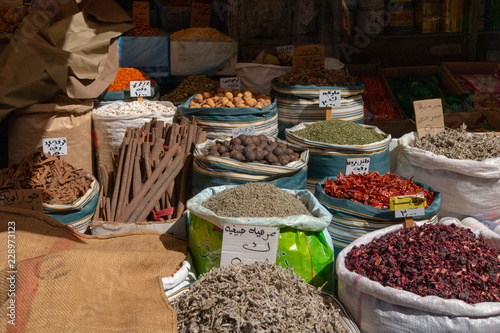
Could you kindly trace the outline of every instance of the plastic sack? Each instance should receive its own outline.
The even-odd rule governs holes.
[[[428,151],[412,147],[408,144],[417,138],[416,131],[405,135],[398,140],[400,152],[398,156],[396,174],[406,178],[412,177],[416,181],[427,184],[431,184],[434,189],[442,193],[442,207],[441,212],[442,216],[452,216],[462,219],[466,217],[473,217],[479,220],[494,220],[500,218],[500,158],[487,159],[482,161],[451,159],[441,155],[437,155]]]
[[[117,38],[119,58],[119,67],[130,67],[138,69],[155,79],[168,77],[170,73],[169,44],[169,38],[166,36],[135,37],[127,36],[121,36]]]
[[[286,269],[293,268],[295,273],[302,277],[307,282],[317,287],[321,286],[326,282],[325,290],[331,290],[332,286],[333,262],[333,252],[330,238],[325,231],[332,215],[323,208],[308,190],[283,190],[295,196],[304,203],[313,216],[303,215],[297,215],[284,218],[273,217],[265,218],[242,218],[222,217],[218,216],[208,209],[202,206],[202,203],[223,190],[235,187],[233,184],[228,186],[210,187],[201,192],[187,202],[187,206],[191,213],[189,227],[189,248],[196,269],[199,274],[207,273],[212,267],[219,267],[222,243],[222,229],[225,224],[237,224],[280,227],[280,232],[276,264]]]
[[[310,159],[308,165],[308,173],[307,188],[313,192],[317,182],[326,177],[331,177],[338,174],[340,170],[345,174],[347,160],[354,158],[369,158],[369,172],[377,171],[382,175],[390,171],[390,154],[389,145],[391,141],[391,135],[384,133],[376,127],[367,125],[360,124],[361,126],[371,129],[380,134],[384,135],[384,139],[378,142],[365,145],[340,145],[311,141],[293,134],[297,131],[305,128],[314,123],[301,123],[285,130],[286,141],[308,149],[310,153]]]
[[[112,155],[118,152],[120,146],[123,140],[127,128],[142,127],[146,122],[150,122],[153,118],[166,123],[173,123],[173,118],[176,112],[166,113],[156,113],[129,115],[104,115],[93,112],[92,117],[97,149],[97,167],[106,166],[109,168],[112,166]],[[170,107],[175,108],[171,102],[158,101],[157,103]],[[124,104],[124,102],[117,102],[101,107],[104,108],[110,107],[119,104]]]
[[[240,77],[242,88],[242,90],[249,89],[256,93],[260,93],[269,94],[271,90],[270,81],[275,78],[284,75],[293,69],[289,66],[283,66],[267,64],[243,63],[236,63],[236,76]]]
[[[69,204],[51,204],[43,203],[43,212],[57,220],[71,227],[80,233],[84,233],[92,219],[97,207],[99,199],[100,187],[97,179],[88,173],[88,175],[92,180],[91,186],[84,195],[77,200]]]
[[[239,185],[251,182],[263,182],[270,183],[280,188],[293,189],[305,189],[307,176],[307,164],[309,160],[309,153],[307,149],[302,152],[298,161],[293,161],[285,166],[280,166],[241,162],[230,158],[210,156],[203,155],[202,150],[215,144],[215,140],[207,140],[207,141],[195,147],[193,167],[192,186],[193,193],[196,194],[208,187],[227,185]],[[283,141],[271,138],[270,141],[283,142]],[[302,147],[294,145],[289,145],[299,149]]]
[[[224,140],[228,137],[232,137],[232,130],[238,128],[243,128],[253,126],[256,135],[276,136],[278,132],[278,114],[276,105],[276,101],[262,108],[253,107],[235,108],[224,107],[216,108],[189,108],[189,102],[193,100],[195,96],[191,96],[189,99],[178,107],[179,113],[184,116],[190,118],[194,116],[198,126],[199,126],[207,133],[207,137],[213,139],[220,139]]]
[[[396,225],[384,229],[375,231],[361,237],[344,249],[337,257],[337,271],[339,278],[339,298],[353,316],[355,322],[362,332],[373,333],[431,332],[435,333],[456,332],[486,333],[497,332],[500,326],[500,303],[488,302],[473,304],[467,304],[461,300],[451,299],[445,299],[435,296],[428,296],[422,297],[410,292],[384,286],[358,274],[347,270],[345,266],[345,258],[353,247],[368,243],[386,234],[400,229],[403,225]],[[488,243],[495,248],[500,249],[500,236],[488,230],[479,231],[473,230],[476,235],[482,234]]]
[[[196,281],[197,275],[193,265],[191,256],[189,252],[187,252],[186,258],[177,272],[175,272],[173,276],[163,277],[162,282],[165,293],[170,302],[176,297],[185,292],[188,291],[189,287],[192,283]]]
[[[211,76],[215,74],[217,70],[236,54],[238,49],[238,44],[236,40],[226,41],[210,39],[194,39],[192,40],[170,40],[171,74],[179,76],[198,75],[204,75]]]

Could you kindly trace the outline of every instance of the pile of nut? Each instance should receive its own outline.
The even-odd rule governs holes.
[[[286,144],[276,142],[264,135],[254,135],[248,136],[243,134],[238,137],[223,141],[217,140],[215,144],[211,146],[203,152],[204,155],[220,157],[228,157],[238,161],[247,162],[251,162],[281,166],[284,166],[291,162],[299,160],[301,151]]]
[[[182,81],[174,90],[160,98],[165,101],[169,101],[176,105],[184,103],[187,100],[193,95],[204,92],[215,93],[220,86],[218,81],[215,81],[204,76],[192,76]]]
[[[232,90],[219,88],[215,95],[209,92],[205,92],[202,94],[197,94],[189,104],[189,108],[202,108],[206,107],[210,108],[227,107],[232,108],[253,107],[262,108],[272,103],[271,99],[272,98],[264,94],[254,95],[249,89],[243,93],[237,90]]]

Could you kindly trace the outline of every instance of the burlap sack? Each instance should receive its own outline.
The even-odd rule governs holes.
[[[184,239],[152,231],[135,231],[123,234],[103,236],[90,236],[80,234],[49,217],[37,212],[1,208],[0,213],[0,248],[4,251],[0,274],[0,293],[2,297],[4,313],[0,328],[4,332],[163,332],[176,332],[176,313],[169,304],[162,287],[161,277],[171,276],[186,257],[187,244]],[[11,267],[7,259],[8,243],[15,246],[15,266]],[[15,308],[14,327],[8,306],[12,303],[14,299]],[[14,296],[7,277],[15,277]]]

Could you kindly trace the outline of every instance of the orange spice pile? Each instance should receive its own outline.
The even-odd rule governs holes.
[[[112,83],[108,89],[108,91],[119,91],[123,90],[130,89],[130,81],[144,81],[148,80],[151,81],[151,87],[156,82],[151,79],[148,75],[141,71],[137,69],[126,67],[122,68],[119,68],[118,72],[113,83]]]

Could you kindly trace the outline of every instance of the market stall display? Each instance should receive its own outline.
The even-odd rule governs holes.
[[[497,291],[500,286],[498,275],[498,260],[500,245],[500,236],[488,230],[472,230],[459,225],[433,225],[425,224],[404,229],[399,225],[372,232],[361,237],[343,250],[337,258],[337,272],[339,276],[339,297],[350,311],[362,332],[401,332],[402,327],[411,332],[424,331],[430,328],[436,332],[464,331],[473,326],[477,332],[488,332],[496,329],[500,324],[500,305]],[[391,316],[385,316],[389,311]]]
[[[332,216],[321,206],[310,192],[305,190],[292,190],[280,189],[271,184],[261,183],[249,183],[236,186],[232,185],[207,188],[188,201],[187,206],[190,212],[189,237],[189,247],[197,273],[202,274],[220,266],[222,242],[222,233],[218,228],[223,229],[226,224],[238,224],[254,226],[265,226],[280,227],[279,233],[278,252],[276,258],[276,264],[288,269],[292,269],[307,282],[317,287],[323,286],[324,290],[332,290],[333,252],[329,237],[326,233],[326,228]]]
[[[348,167],[358,168],[359,172],[363,171],[377,171],[383,174],[390,171],[389,146],[392,137],[384,133],[377,128],[372,126],[359,124],[343,120],[334,119],[313,123],[303,123],[285,130],[287,142],[293,143],[309,150],[310,158],[308,165],[308,173],[307,188],[313,192],[317,182],[324,178],[346,171]],[[360,159],[364,159],[362,165]]]
[[[416,181],[426,184],[431,184],[435,190],[441,192],[443,200],[441,214],[445,216],[453,216],[461,219],[470,216],[480,220],[500,218],[500,202],[498,198],[500,194],[500,158],[498,148],[500,144],[500,137],[486,133],[467,133],[464,126],[457,130],[446,130],[432,136],[425,136],[419,140],[415,132],[409,133],[398,140],[400,152],[398,157],[396,174],[406,178],[411,177]]]
[[[220,87],[220,83],[205,76],[191,76],[184,80],[172,91],[161,97],[161,100],[167,101],[171,102],[176,105],[182,104],[192,96],[198,94],[209,93],[213,95],[217,92]]]
[[[78,231],[83,233],[92,219],[97,206],[100,187],[96,179],[86,171],[74,167],[68,163],[60,160],[59,157],[37,151],[23,158],[20,162],[0,171],[0,190],[38,189],[42,190],[43,211],[47,214]]]

